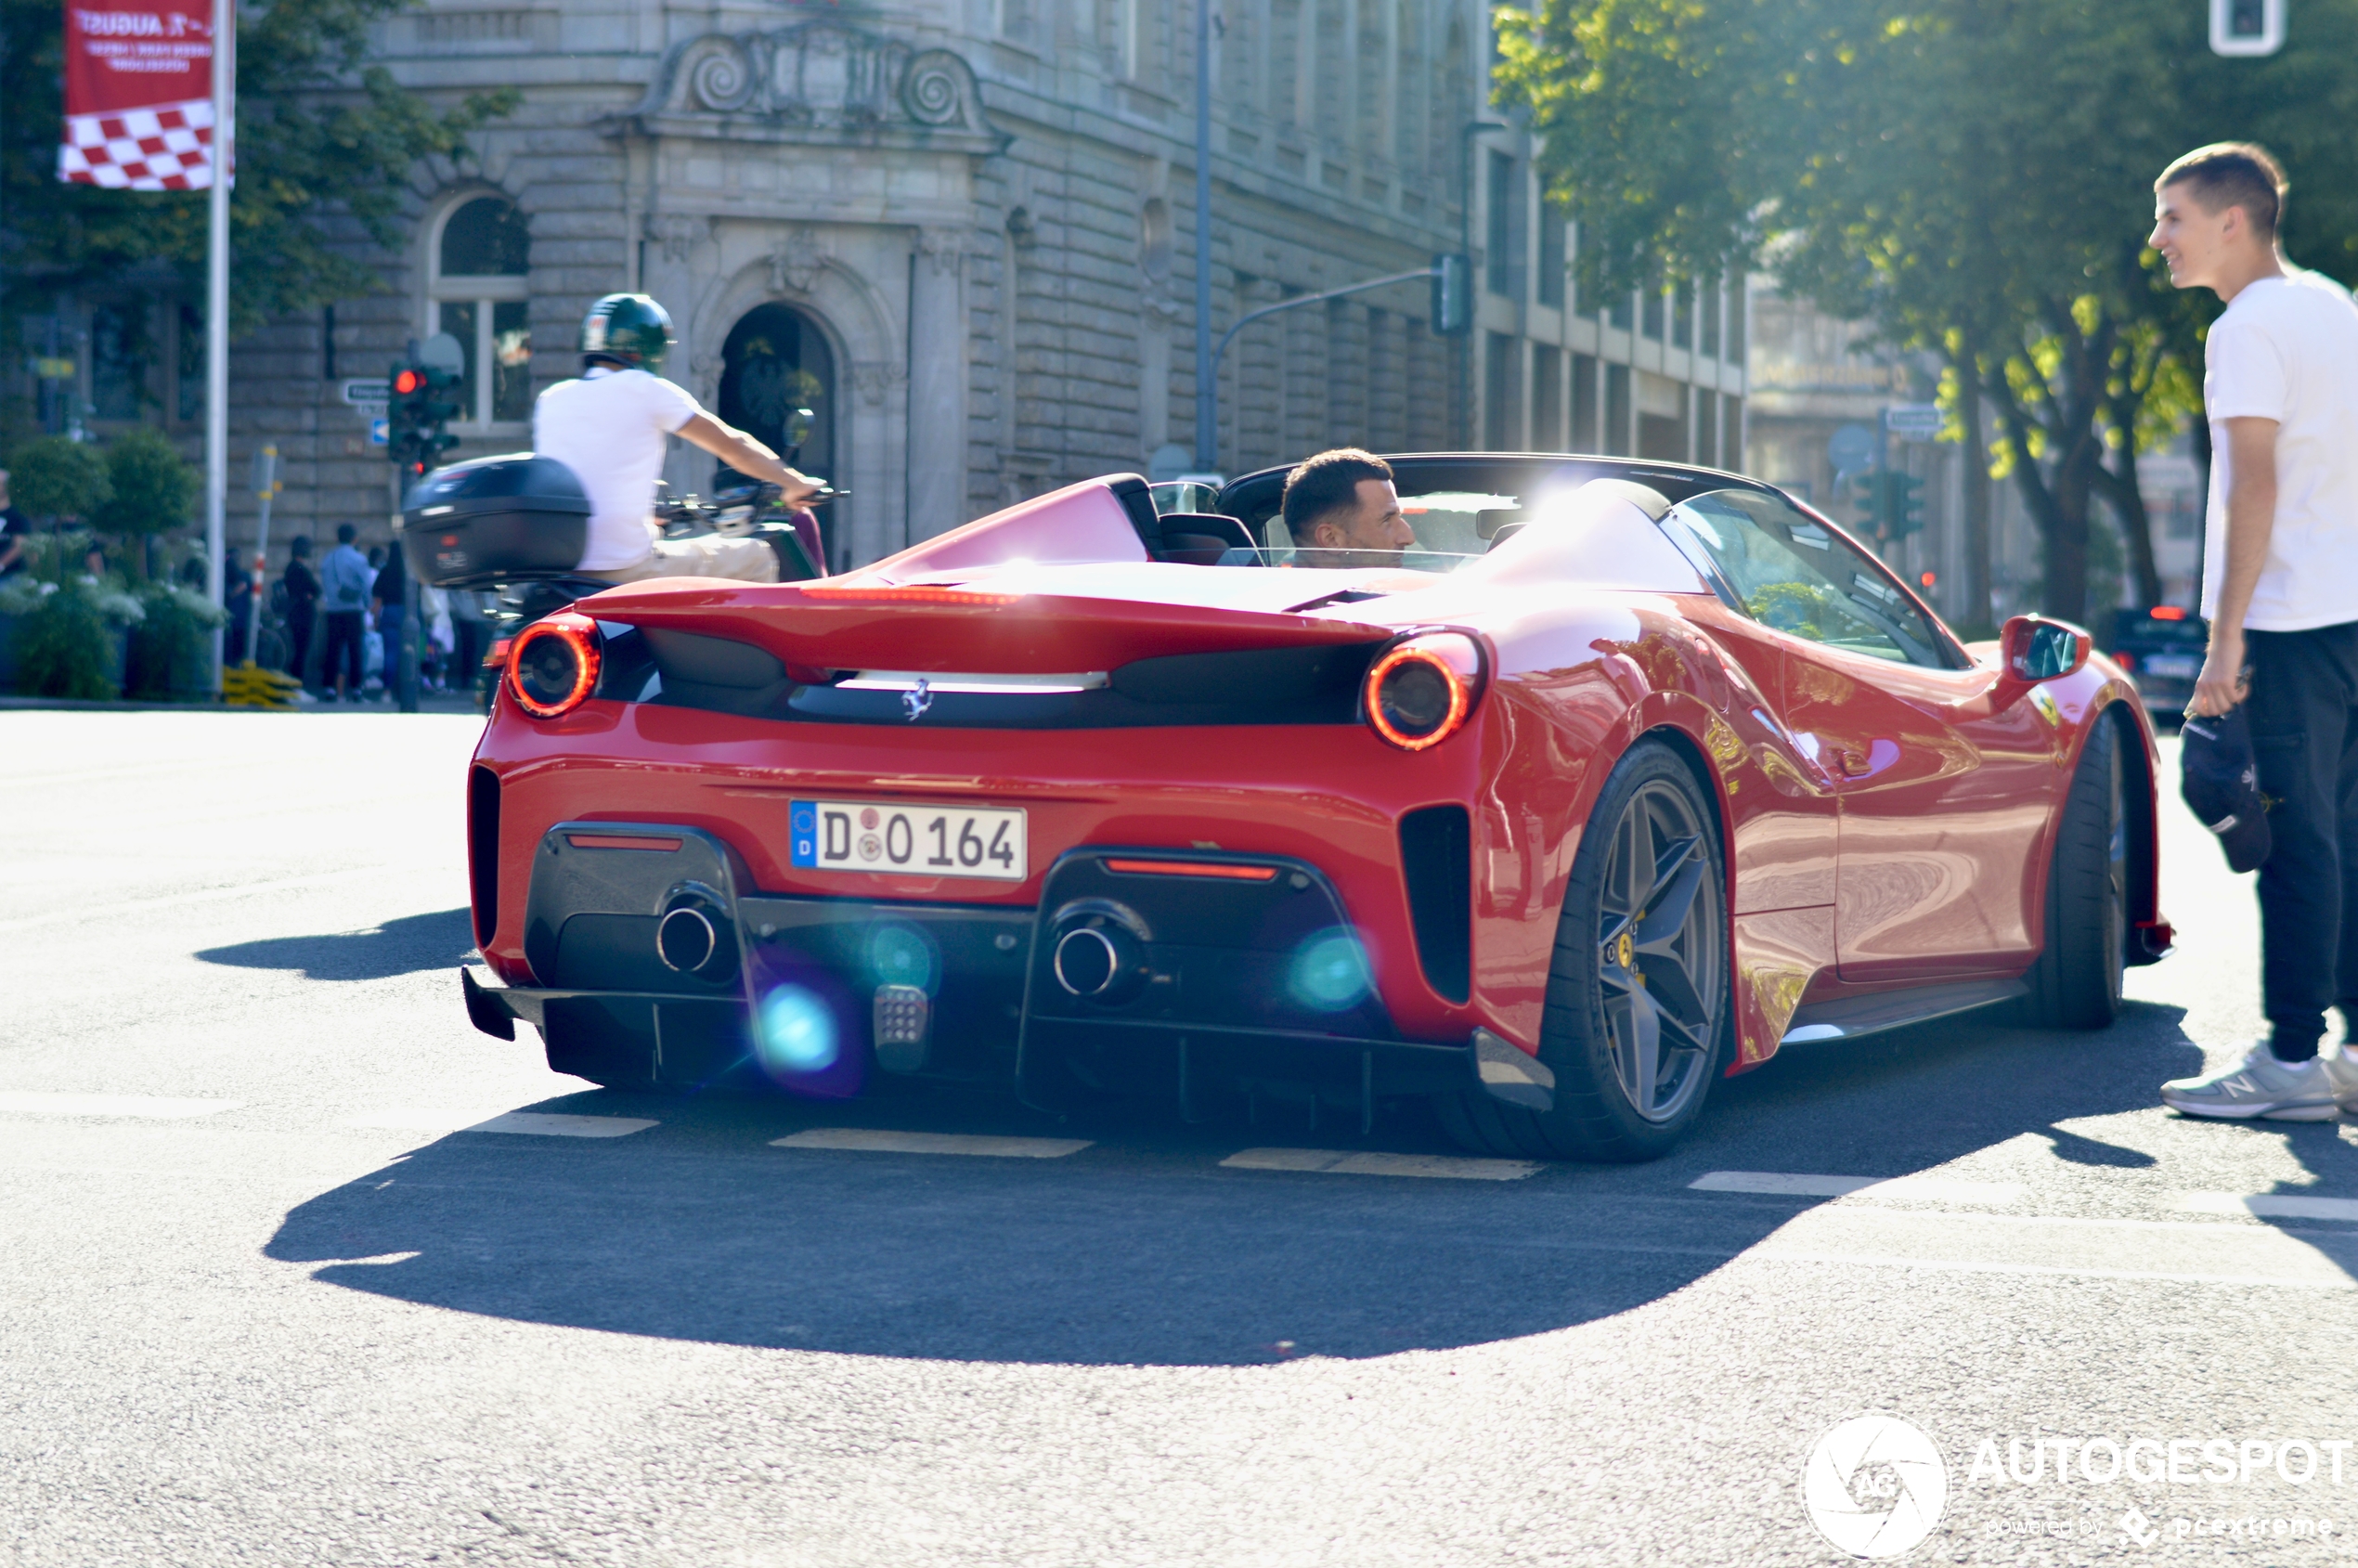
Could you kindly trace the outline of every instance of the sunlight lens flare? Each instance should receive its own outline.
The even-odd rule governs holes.
[[[1288,971],[1288,989],[1295,1002],[1319,1012],[1341,1012],[1354,1007],[1372,992],[1372,974],[1366,948],[1354,932],[1338,927],[1313,934],[1298,948]]]

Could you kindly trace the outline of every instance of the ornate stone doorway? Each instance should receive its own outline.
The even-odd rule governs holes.
[[[818,477],[837,479],[836,455],[837,378],[833,350],[816,321],[793,306],[774,302],[756,306],[738,320],[725,340],[717,410],[719,418],[767,445],[800,470]],[[797,408],[809,408],[813,416],[810,431],[797,456],[790,452],[784,426]]]

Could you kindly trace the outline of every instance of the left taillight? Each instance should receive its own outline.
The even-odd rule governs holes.
[[[576,708],[595,691],[599,673],[601,637],[595,621],[573,612],[561,612],[530,624],[515,637],[509,651],[506,684],[518,706],[536,719],[555,719]]]
[[[1480,696],[1486,672],[1486,654],[1481,643],[1463,632],[1438,630],[1409,634],[1384,649],[1369,667],[1363,688],[1363,712],[1369,726],[1382,740],[1403,750],[1419,751],[1440,744],[1462,727]]]

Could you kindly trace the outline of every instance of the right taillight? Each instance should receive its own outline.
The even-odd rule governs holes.
[[[1419,751],[1439,744],[1461,728],[1479,697],[1486,666],[1482,646],[1470,635],[1450,630],[1413,634],[1387,647],[1370,666],[1363,688],[1363,707],[1368,725],[1382,740],[1404,750]]]
[[[506,682],[518,706],[527,714],[542,719],[558,718],[578,706],[596,688],[600,661],[600,635],[595,621],[573,612],[561,612],[530,624],[516,636],[510,650]]]

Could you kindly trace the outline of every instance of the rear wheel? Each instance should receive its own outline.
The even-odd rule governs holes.
[[[1574,860],[1557,934],[1542,1029],[1540,1058],[1556,1074],[1555,1107],[1543,1113],[1504,1104],[1477,1089],[1442,1097],[1436,1108],[1445,1125],[1464,1145],[1495,1154],[1621,1161],[1657,1159],[1676,1145],[1700,1111],[1722,1056],[1729,1017],[1729,942],[1724,869],[1714,813],[1690,771],[1665,742],[1643,740],[1623,758],[1602,790]]]
[[[2045,897],[2045,948],[2025,978],[2031,990],[2022,1010],[2032,1026],[2092,1030],[2110,1026],[2120,1009],[2127,947],[2128,859],[2123,763],[2118,724],[2108,715],[2099,718],[2089,737],[2072,780],[2057,831]]]

